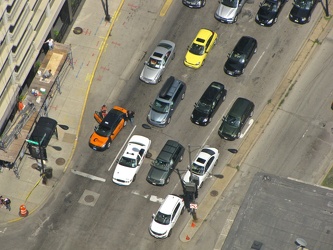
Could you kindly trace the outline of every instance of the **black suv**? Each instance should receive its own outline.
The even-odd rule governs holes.
[[[279,15],[281,11],[285,4],[288,0],[265,0],[259,4],[260,7],[255,18],[255,21],[262,26],[272,26],[275,22],[276,24]]]
[[[172,76],[166,80],[166,81],[159,93],[154,102],[150,105],[151,109],[148,114],[147,120],[149,124],[159,127],[164,127],[170,123],[172,114],[177,107],[180,101],[184,99],[186,90],[186,84]]]
[[[192,111],[191,120],[192,122],[198,125],[205,126],[209,123],[221,104],[225,99],[226,97],[227,91],[222,83],[216,82],[212,82],[205,91],[197,103],[195,103],[193,113]]]
[[[247,99],[243,98],[238,98],[234,103],[232,107],[228,113],[226,117],[223,117],[223,120],[221,125],[218,131],[219,136],[227,140],[234,140],[240,137],[241,136],[241,132],[248,119],[253,116],[254,108],[254,103],[251,101]]]
[[[253,38],[248,36],[242,36],[236,45],[232,53],[228,54],[228,58],[225,64],[224,68],[224,72],[229,75],[233,76],[237,76],[243,74],[246,67],[248,63],[257,50],[257,43],[256,39]]]
[[[146,180],[153,185],[157,185],[161,186],[169,183],[171,174],[179,162],[182,161],[185,149],[181,144],[177,142],[172,140],[168,140],[162,149],[158,156],[152,163],[151,168],[147,176]]]

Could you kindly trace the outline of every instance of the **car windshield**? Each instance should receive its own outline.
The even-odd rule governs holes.
[[[294,4],[298,7],[302,9],[309,10],[310,10],[311,7],[313,2],[312,0],[295,0]]]
[[[172,215],[167,215],[160,212],[158,212],[154,219],[156,222],[161,224],[166,225],[170,224],[171,216]]]
[[[200,165],[199,165],[194,162],[192,165],[192,172],[195,174],[199,175],[203,175],[204,173],[204,166]]]
[[[245,54],[243,54],[233,51],[230,56],[229,58],[234,62],[238,62],[243,63],[245,62]]]
[[[95,128],[96,135],[97,133],[100,136],[105,137],[109,137],[111,134],[111,129],[108,127],[104,127],[106,126],[99,125],[99,126]]]
[[[221,3],[226,6],[232,8],[236,8],[237,6],[238,0],[222,0]]]
[[[123,157],[121,157],[118,163],[123,166],[127,167],[134,168],[138,165],[136,165],[136,160],[131,158]]]
[[[169,166],[168,162],[163,161],[159,159],[155,159],[157,160],[154,160],[153,165],[155,168],[163,171],[167,171],[169,170]]]
[[[147,64],[149,67],[157,69],[160,69],[162,64],[162,60],[158,60],[153,58],[150,58]]]
[[[190,52],[193,54],[198,55],[203,55],[205,51],[205,47],[202,45],[198,45],[200,44],[193,43],[190,48],[189,51]]]
[[[229,124],[231,126],[235,127],[239,127],[240,125],[240,119],[237,118],[229,115],[226,119],[227,124]]]
[[[201,112],[207,114],[209,114],[211,110],[211,103],[206,100],[199,100],[197,104],[196,105],[196,109]]]
[[[156,99],[152,106],[152,109],[157,112],[162,113],[168,113],[168,112],[170,108],[170,103],[163,102],[157,99]]]
[[[278,10],[278,6],[277,2],[272,2],[268,1],[266,2],[260,7],[267,10],[270,12],[277,12]]]

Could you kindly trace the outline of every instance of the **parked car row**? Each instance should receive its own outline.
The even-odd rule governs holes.
[[[285,4],[288,0],[265,0],[260,3],[258,12],[255,17],[255,21],[259,24],[263,26],[271,26],[276,23],[279,15],[283,8]],[[247,0],[219,0],[218,2],[219,4],[216,11],[214,15],[215,19],[223,23],[227,23],[229,24],[237,22],[240,13]],[[290,20],[296,23],[303,24],[308,23],[311,19],[311,15],[317,4],[320,0],[294,0],[293,7],[290,12],[289,17]],[[182,0],[183,4],[191,8],[201,8],[205,6],[206,2],[205,0]]]

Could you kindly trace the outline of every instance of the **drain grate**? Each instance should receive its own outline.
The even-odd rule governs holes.
[[[213,189],[210,193],[210,194],[212,197],[216,197],[218,195],[218,191],[214,190]]]
[[[63,158],[57,158],[56,160],[56,164],[59,165],[59,166],[64,164],[65,163],[65,159]]]
[[[95,199],[93,195],[87,195],[86,197],[85,195],[84,201],[90,203],[94,201]]]

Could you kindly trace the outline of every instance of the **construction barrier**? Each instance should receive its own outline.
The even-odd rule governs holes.
[[[20,206],[19,215],[20,217],[24,217],[28,216],[28,212],[29,213],[25,206],[26,205],[22,205]]]

